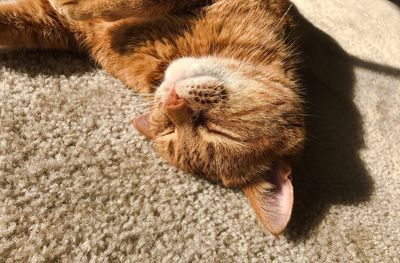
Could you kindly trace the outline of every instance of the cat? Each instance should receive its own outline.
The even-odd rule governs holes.
[[[0,44],[12,47],[64,49],[86,52],[107,71],[135,91],[153,95],[148,113],[135,118],[132,124],[149,139],[154,141],[155,149],[163,158],[180,169],[221,183],[225,186],[243,189],[261,224],[274,235],[279,235],[286,227],[290,219],[293,203],[292,162],[302,151],[305,139],[303,100],[297,70],[301,57],[296,48],[296,19],[291,9],[292,4],[286,0],[173,0],[169,1],[149,0],[17,0],[17,2],[0,4]]]

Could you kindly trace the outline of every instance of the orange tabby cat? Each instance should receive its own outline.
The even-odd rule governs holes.
[[[305,136],[302,103],[295,74],[297,60],[291,33],[294,25],[289,2],[285,0],[176,0],[170,1],[142,0],[21,0],[14,3],[1,3],[0,8],[0,44],[15,47],[71,49],[88,52],[95,60],[109,72],[137,91],[154,94],[153,102],[148,114],[136,118],[133,123],[136,128],[154,142],[157,151],[168,161],[183,170],[204,176],[209,179],[221,181],[225,186],[243,188],[261,223],[274,234],[279,234],[284,230],[290,218],[293,201],[290,163],[302,148]]]

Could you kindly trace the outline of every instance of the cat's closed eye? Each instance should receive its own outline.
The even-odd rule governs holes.
[[[239,142],[241,139],[241,137],[236,134],[231,130],[227,129],[212,123],[209,123],[205,126],[209,134],[216,136],[217,136],[222,139],[230,139],[228,140]]]

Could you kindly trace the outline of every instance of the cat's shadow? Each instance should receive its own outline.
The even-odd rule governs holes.
[[[399,7],[400,7],[400,0],[388,0],[391,2]]]
[[[285,235],[289,239],[296,241],[307,239],[320,223],[333,205],[355,205],[368,200],[373,191],[373,181],[366,169],[360,156],[360,150],[364,147],[362,118],[357,107],[353,101],[355,78],[352,59],[340,46],[335,40],[314,26],[299,14],[300,21],[301,47],[304,54],[304,60],[302,73],[305,92],[307,115],[306,121],[307,135],[307,141],[304,152],[294,169],[293,181],[295,192],[295,203],[291,221]]]

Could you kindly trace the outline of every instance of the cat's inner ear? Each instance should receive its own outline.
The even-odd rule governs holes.
[[[266,174],[258,181],[244,188],[244,191],[248,199],[251,206],[255,212],[257,217],[264,227],[276,236],[284,231],[290,219],[293,205],[293,189],[291,181],[291,168],[286,162],[280,162],[275,164],[274,168]]]
[[[150,115],[149,113],[145,113],[145,114],[140,115],[133,120],[132,123],[133,127],[135,128],[146,137],[146,138],[151,140],[155,138],[155,137],[150,127]]]

